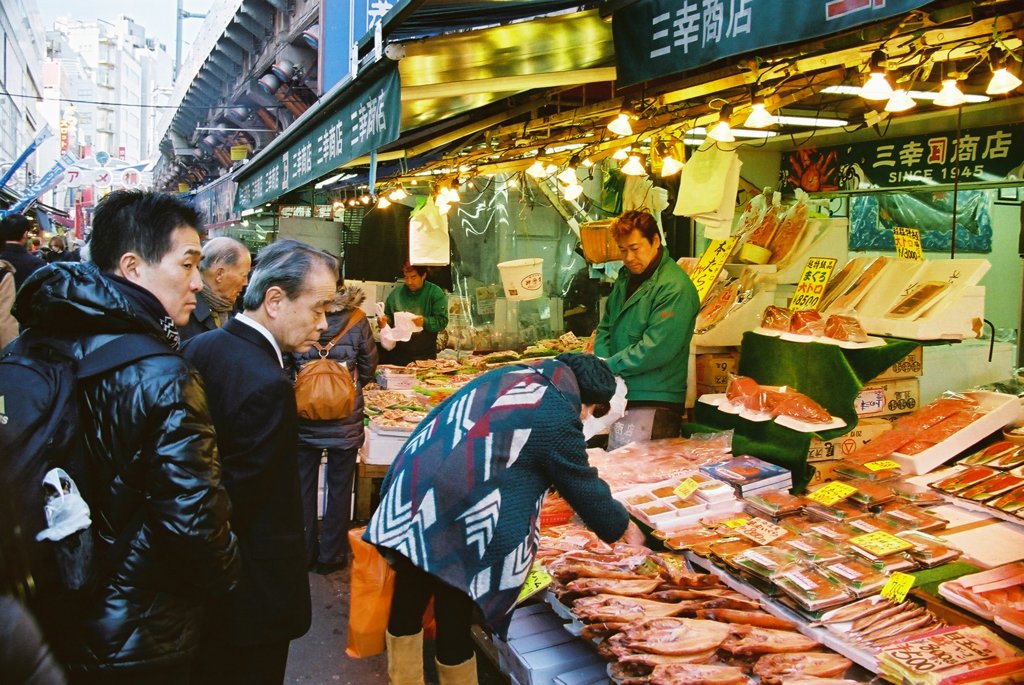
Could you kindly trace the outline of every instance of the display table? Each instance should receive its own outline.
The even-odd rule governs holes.
[[[798,343],[749,332],[743,336],[738,373],[755,379],[761,385],[788,386],[809,396],[834,416],[847,422],[845,427],[816,433],[803,433],[781,426],[773,421],[753,422],[736,415],[725,413],[710,405],[697,401],[694,410],[694,423],[684,427],[685,434],[731,429],[735,431],[733,450],[734,454],[750,454],[789,469],[792,473],[795,491],[803,491],[814,473],[806,461],[811,439],[831,440],[848,432],[856,426],[858,417],[854,409],[854,401],[864,384],[909,353],[920,343],[916,341],[888,340],[884,346],[862,349],[848,349],[825,343]]]
[[[360,462],[357,466],[355,485],[355,520],[364,521],[368,520],[372,514],[372,497],[379,487],[379,481],[384,478],[390,465],[381,465],[367,464]]]

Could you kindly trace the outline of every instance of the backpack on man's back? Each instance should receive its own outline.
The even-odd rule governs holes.
[[[55,542],[37,541],[36,536],[48,526],[44,511],[46,496],[43,485],[44,475],[53,468],[62,468],[74,480],[87,503],[90,495],[90,471],[88,467],[78,381],[108,372],[147,357],[175,353],[165,344],[143,333],[117,336],[84,357],[76,358],[73,341],[38,337],[30,331],[17,338],[0,356],[0,476],[15,496],[13,508],[21,526],[21,533],[30,550],[30,561],[37,591],[45,592],[52,588],[80,589],[69,586],[55,554]]]

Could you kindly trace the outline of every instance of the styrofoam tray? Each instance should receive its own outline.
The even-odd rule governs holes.
[[[763,422],[773,420],[770,414],[763,412],[752,412],[729,401],[724,393],[715,393],[699,396],[698,401],[717,407],[721,411],[739,416],[753,422]],[[847,425],[843,419],[833,416],[831,421],[827,423],[809,423],[787,416],[778,416],[773,419],[777,424],[799,432],[810,433],[835,429],[843,427]]]
[[[1008,394],[985,391],[973,391],[964,394],[977,400],[985,415],[947,439],[915,455],[905,455],[895,452],[890,457],[899,464],[905,473],[922,474],[930,472],[951,458],[977,443],[1005,426],[1020,420],[1021,414],[1021,405],[1018,397]]]
[[[778,337],[785,341],[802,343],[813,342],[832,345],[847,349],[865,349],[878,347],[886,345],[885,339],[869,335],[866,342],[856,342],[839,340],[823,336],[817,336],[805,335],[764,328],[759,326],[752,331],[757,334],[772,337]]]

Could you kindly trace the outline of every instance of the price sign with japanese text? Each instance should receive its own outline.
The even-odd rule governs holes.
[[[806,263],[791,300],[789,307],[791,311],[810,310],[816,310],[837,262],[836,258],[823,258],[811,257]]]
[[[705,251],[699,259],[698,263],[690,277],[697,291],[698,297],[702,303],[715,283],[728,258],[732,253],[740,236],[731,236],[724,240],[713,240],[709,242]]]
[[[516,601],[517,604],[521,603],[547,588],[552,583],[552,577],[538,564],[534,564],[520,592]]]
[[[914,576],[905,573],[897,572],[893,572],[880,592],[882,596],[897,603],[902,603],[913,586],[915,581]]]
[[[760,545],[767,545],[788,533],[787,529],[781,527],[758,517],[753,517],[745,524],[734,529],[736,533],[753,541]]]
[[[745,518],[736,518],[723,521],[723,524],[729,528],[734,529],[738,528],[744,525],[749,521]]]
[[[897,226],[893,226],[893,234],[896,254],[898,258],[916,261],[923,261],[923,253],[919,229]]]
[[[833,481],[819,488],[807,496],[808,498],[826,506],[831,506],[857,492],[857,488],[842,482],[837,481]]]
[[[699,483],[692,478],[685,478],[680,484],[675,487],[673,491],[676,496],[684,500],[691,496],[699,487]]]
[[[892,460],[876,460],[864,464],[864,466],[872,471],[888,470],[893,469],[901,469],[900,465],[896,462]]]
[[[850,538],[849,542],[876,556],[881,557],[907,550],[914,546],[905,540],[883,531],[876,531],[867,534]]]

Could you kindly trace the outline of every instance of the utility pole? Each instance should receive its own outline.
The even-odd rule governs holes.
[[[204,18],[208,15],[204,13],[193,13],[183,9],[183,0],[177,0],[176,23],[176,44],[174,70],[174,80],[176,81],[180,70],[181,62],[182,40],[182,30],[183,20],[189,18]]]

